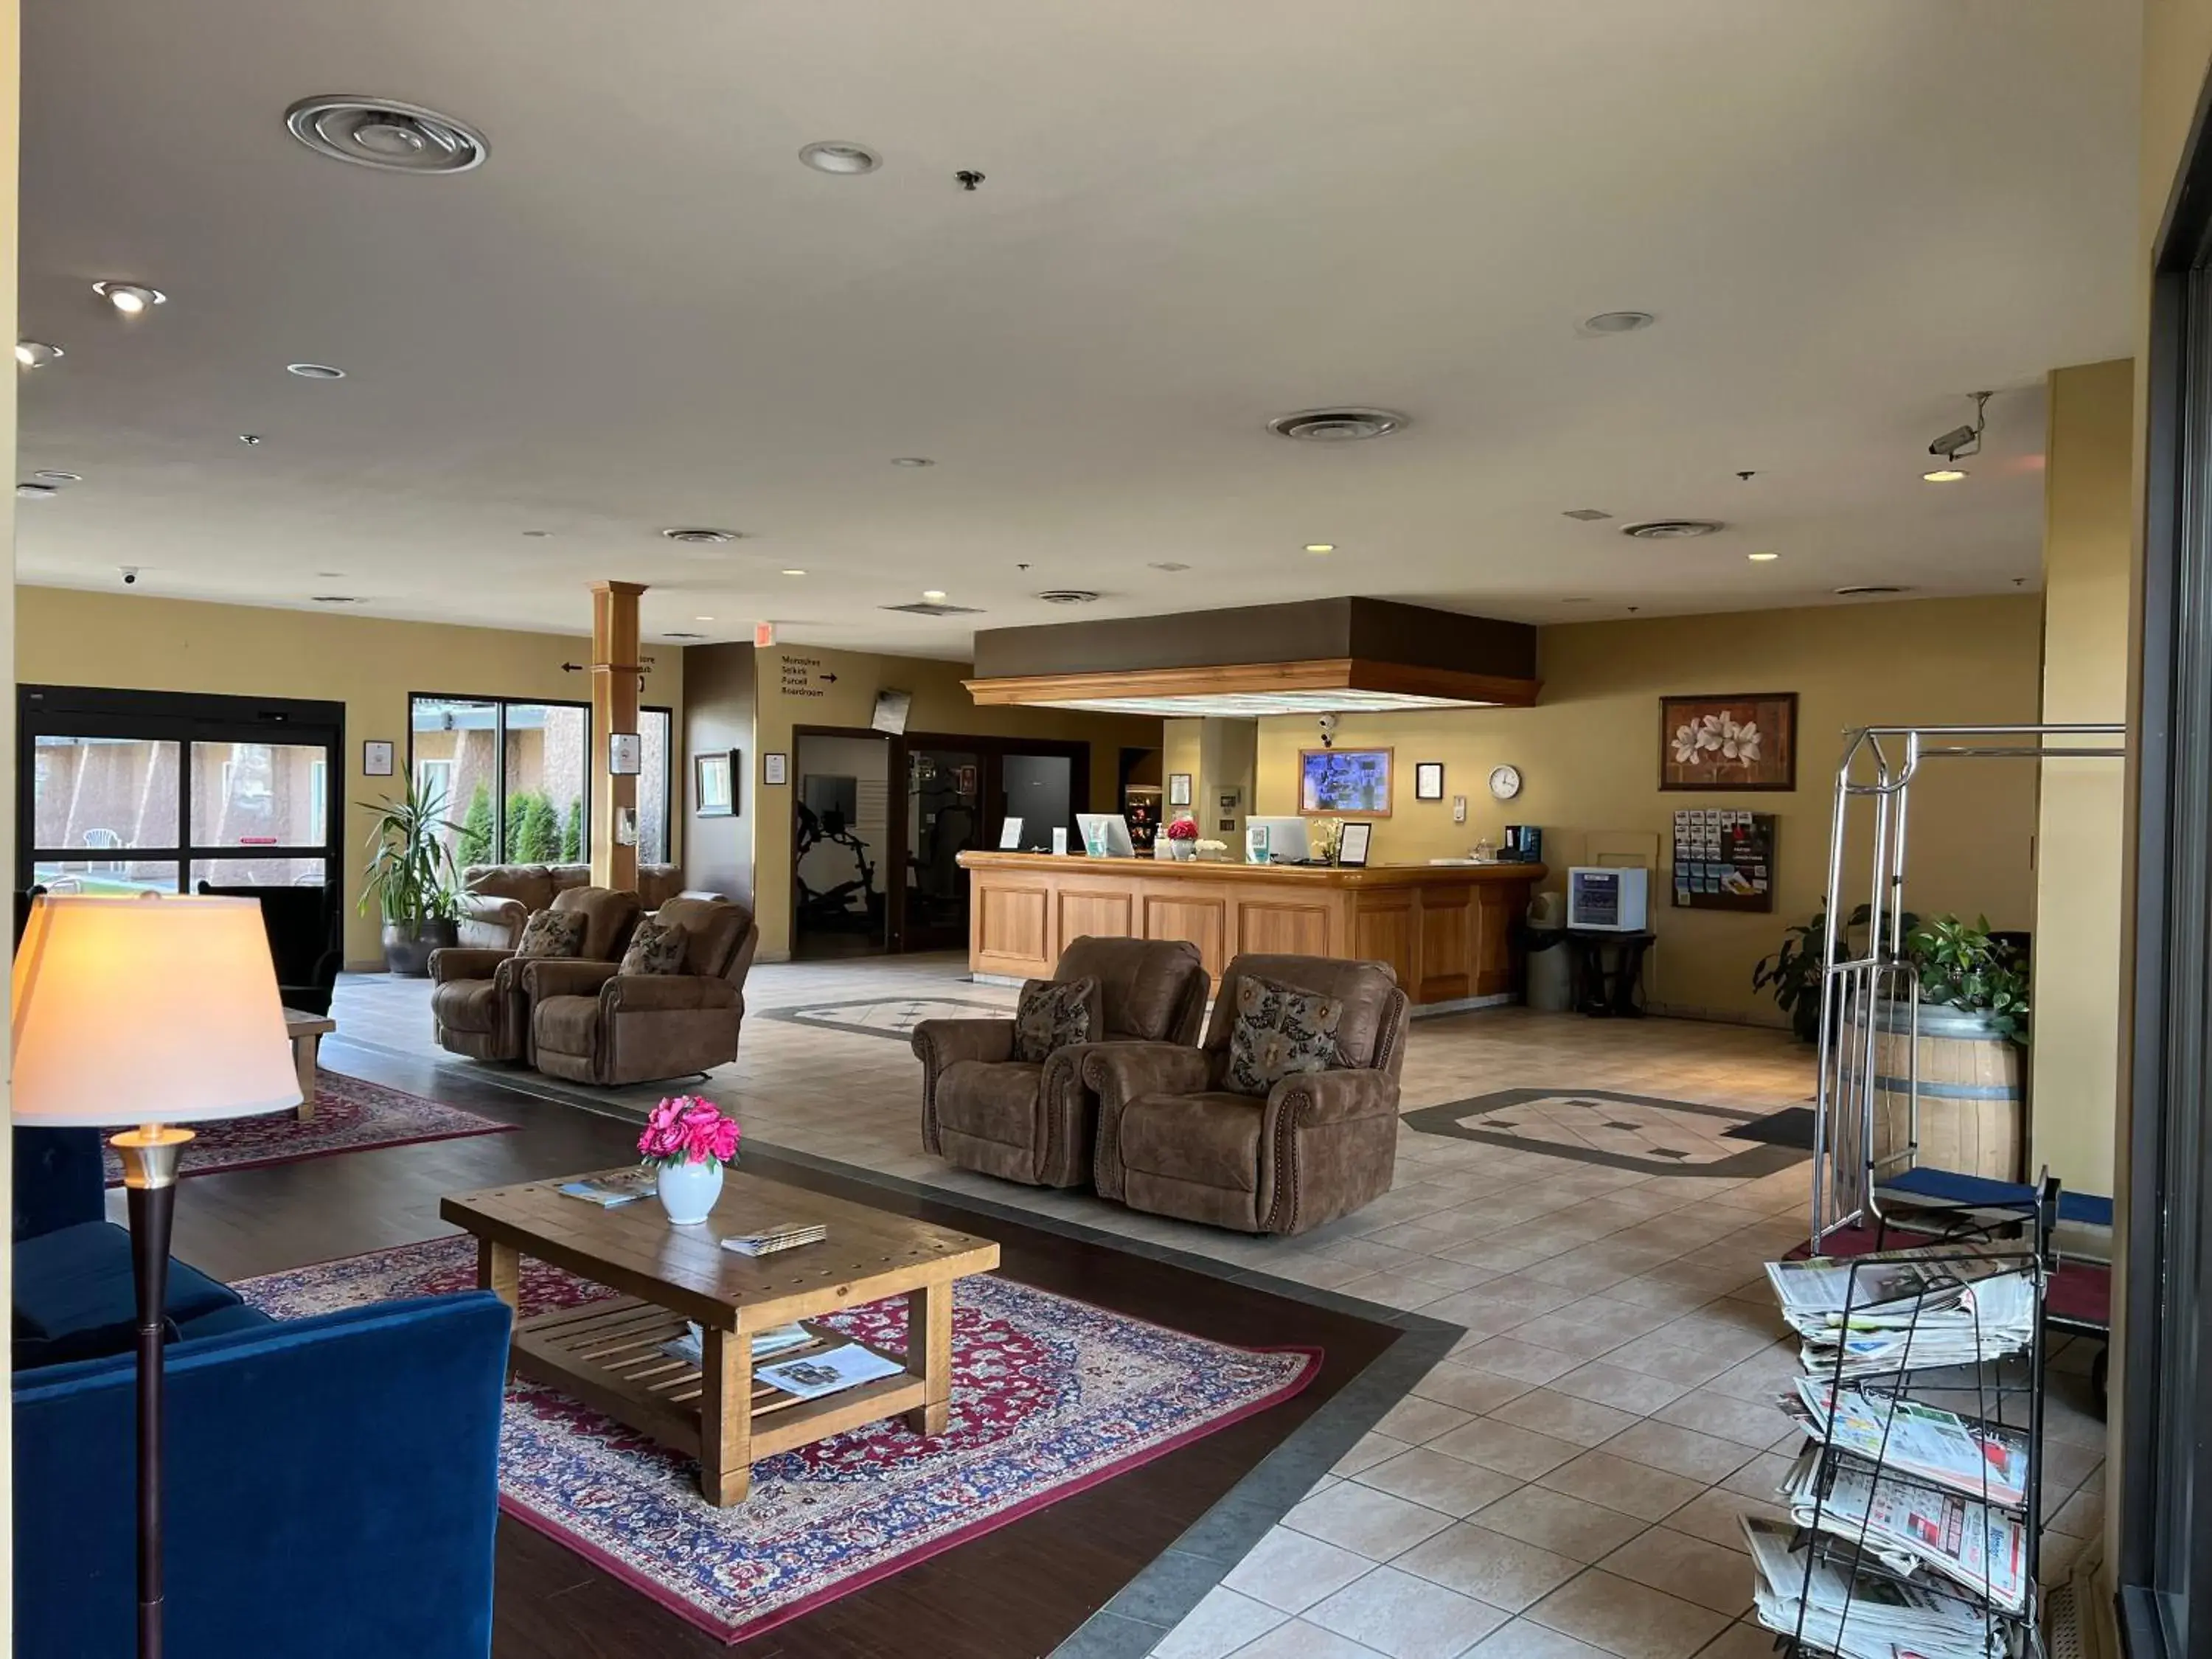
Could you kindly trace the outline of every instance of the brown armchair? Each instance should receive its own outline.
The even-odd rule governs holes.
[[[618,963],[544,958],[521,964],[520,984],[529,1005],[532,1062],[541,1073],[575,1081],[608,1087],[704,1072],[736,1059],[744,1007],[743,986],[757,947],[758,930],[748,908],[726,900],[678,897],[660,905],[657,920],[686,934],[683,971],[675,974],[623,975]]]
[[[463,946],[437,951],[431,955],[432,1010],[436,1039],[447,1050],[476,1059],[509,1061],[527,1058],[530,1043],[529,1005],[521,970],[530,964],[507,949]],[[624,948],[640,913],[639,897],[635,893],[581,886],[565,889],[550,896],[550,908],[558,911],[581,911],[587,918],[582,959],[587,966],[598,962],[611,967]]]
[[[1101,989],[1092,1023],[1099,1041],[1060,1049],[1040,1065],[1012,1059],[1014,1024],[1009,1018],[921,1021],[911,1034],[914,1050],[923,1064],[923,1137],[926,1150],[962,1167],[1036,1186],[1079,1187],[1090,1178],[1097,1113],[1096,1097],[1082,1078],[1082,1056],[1095,1048],[1127,1042],[1189,1044],[1198,1036],[1209,983],[1195,946],[1186,942],[1085,937],[1071,943],[1054,970],[1053,983],[1095,977]]]
[[[1389,1189],[1394,1174],[1407,1000],[1386,964],[1300,957],[1237,957],[1226,969],[1204,1044],[1196,1049],[1156,1044],[1096,1048],[1085,1055],[1084,1072],[1100,1103],[1094,1182],[1098,1193],[1142,1211],[1254,1232],[1294,1234],[1350,1213]],[[1239,982],[1246,975],[1334,999],[1342,1005],[1335,1035],[1346,1063],[1344,1068],[1285,1076],[1263,1097],[1231,1091],[1227,1078]]]
[[[560,894],[590,886],[591,873],[589,865],[474,865],[463,869],[458,933],[461,945],[509,951],[518,944],[529,914],[552,905]],[[682,871],[676,866],[641,864],[637,868],[635,890],[643,912],[652,913],[682,888]]]

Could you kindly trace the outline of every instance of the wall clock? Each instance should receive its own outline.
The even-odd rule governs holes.
[[[1522,781],[1518,769],[1510,764],[1498,766],[1490,772],[1488,781],[1489,788],[1494,798],[1501,801],[1514,799],[1521,791]]]

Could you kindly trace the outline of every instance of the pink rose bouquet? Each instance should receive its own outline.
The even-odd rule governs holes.
[[[637,1144],[643,1162],[663,1168],[690,1163],[737,1164],[742,1132],[737,1119],[724,1113],[714,1103],[699,1096],[679,1096],[663,1099],[653,1110]]]
[[[1173,820],[1166,827],[1167,838],[1175,842],[1194,842],[1199,836],[1199,829],[1195,821],[1186,817]]]

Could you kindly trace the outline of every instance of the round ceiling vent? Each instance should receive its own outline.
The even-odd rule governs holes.
[[[737,538],[740,532],[727,530],[705,527],[678,527],[664,528],[659,534],[671,541],[687,545],[714,545],[725,544]]]
[[[1356,441],[1382,437],[1398,430],[1407,423],[1402,414],[1374,408],[1353,407],[1309,410],[1278,417],[1267,422],[1270,430],[1281,436],[1304,441],[1323,442]]]
[[[1039,599],[1050,604],[1064,605],[1086,605],[1094,602],[1101,596],[1097,591],[1069,588],[1045,590],[1036,595]]]
[[[470,171],[483,163],[489,147],[483,136],[462,122],[416,105],[355,95],[335,94],[308,98],[293,105],[286,112],[286,125],[296,138],[320,155],[353,164],[409,173],[453,173]]]
[[[1673,519],[1639,522],[1624,526],[1621,533],[1636,538],[1664,540],[1692,538],[1712,535],[1726,527],[1719,521],[1682,519]]]
[[[20,500],[52,500],[58,493],[58,489],[55,484],[28,482],[19,482],[15,488],[15,494]]]
[[[1840,586],[1832,591],[1838,597],[1869,597],[1894,595],[1910,591],[1903,586],[1880,584],[1862,584]]]

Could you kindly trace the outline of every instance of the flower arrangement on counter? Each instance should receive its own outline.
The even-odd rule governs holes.
[[[1175,818],[1165,826],[1164,837],[1170,859],[1188,860],[1194,855],[1198,837],[1198,825],[1193,817],[1184,816]]]
[[[742,1133],[738,1121],[711,1101],[698,1096],[679,1096],[662,1099],[651,1113],[636,1145],[643,1163],[667,1170],[690,1163],[732,1165],[738,1162]]]
[[[1307,827],[1310,854],[1313,857],[1332,864],[1336,861],[1340,846],[1345,820],[1332,817],[1319,817],[1309,820]]]
[[[1200,858],[1208,859],[1225,856],[1229,850],[1228,842],[1217,839],[1206,838],[1196,840],[1194,843],[1194,850]]]

